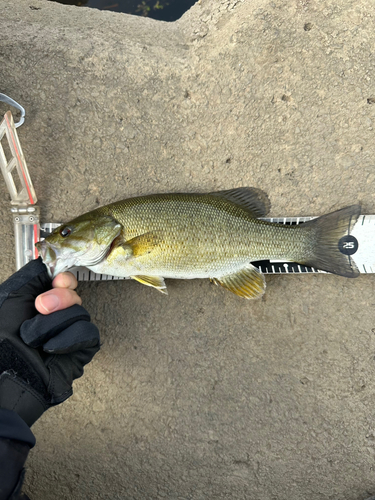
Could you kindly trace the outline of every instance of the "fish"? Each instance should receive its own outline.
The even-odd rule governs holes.
[[[339,244],[340,239],[350,234],[361,212],[361,205],[352,205],[298,225],[287,226],[262,220],[270,210],[269,198],[262,190],[250,187],[241,187],[232,189],[207,193],[177,193],[148,195],[125,199],[96,209],[84,214],[57,228],[43,240],[35,245],[52,278],[59,273],[76,266],[83,266],[94,272],[133,279],[167,294],[165,279],[199,279],[207,278],[238,296],[248,299],[260,298],[265,293],[266,285],[264,274],[252,262],[269,259],[287,260],[346,277],[353,278],[359,276],[359,271],[351,256],[341,252]]]

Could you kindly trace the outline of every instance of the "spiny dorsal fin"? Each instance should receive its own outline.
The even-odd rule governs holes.
[[[228,200],[240,206],[247,211],[250,212],[253,217],[257,218],[266,216],[269,212],[271,205],[270,201],[266,193],[260,189],[249,187],[242,187],[233,189],[209,193],[212,195],[219,196]]]
[[[257,268],[250,264],[247,265],[247,266],[236,273],[218,278],[212,278],[212,280],[215,284],[220,285],[238,296],[249,299],[259,299],[265,292],[266,285],[264,276]]]
[[[131,278],[147,286],[150,286],[155,288],[162,293],[168,295],[167,288],[165,284],[164,279],[163,277],[153,276],[144,276],[139,275],[135,276],[131,276]]]

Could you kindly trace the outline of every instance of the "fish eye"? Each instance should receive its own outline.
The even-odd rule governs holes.
[[[67,226],[63,228],[60,231],[60,235],[64,238],[70,235],[72,231],[73,230],[69,227]]]

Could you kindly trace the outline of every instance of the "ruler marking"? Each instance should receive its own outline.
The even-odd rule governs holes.
[[[373,250],[375,238],[375,215],[369,215],[367,214],[358,219],[351,232],[356,237],[359,244],[359,250],[353,255],[348,255],[347,258],[351,265],[355,264],[359,268],[361,273],[371,273],[375,274],[375,251]],[[265,274],[294,273],[292,274],[319,273],[325,272],[320,270],[293,262],[288,263],[282,260],[272,260],[266,259],[257,263],[257,267],[259,271]],[[117,280],[121,278],[110,275],[97,274],[81,266],[78,272],[77,268],[73,271],[76,276],[78,281]],[[302,224],[309,220],[315,219],[315,217],[300,217],[284,217],[260,218],[266,221],[286,225],[295,225]],[[41,223],[41,235],[48,236],[44,233],[52,233],[62,223]],[[368,227],[364,227],[366,222]]]

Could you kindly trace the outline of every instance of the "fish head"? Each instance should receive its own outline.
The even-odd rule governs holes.
[[[106,256],[114,240],[120,233],[122,229],[122,225],[111,216],[101,215],[95,215],[88,213],[58,227],[42,241],[36,243],[36,247],[43,261],[47,267],[50,277],[54,278],[57,274],[75,266],[87,266],[94,265],[102,261]]]

